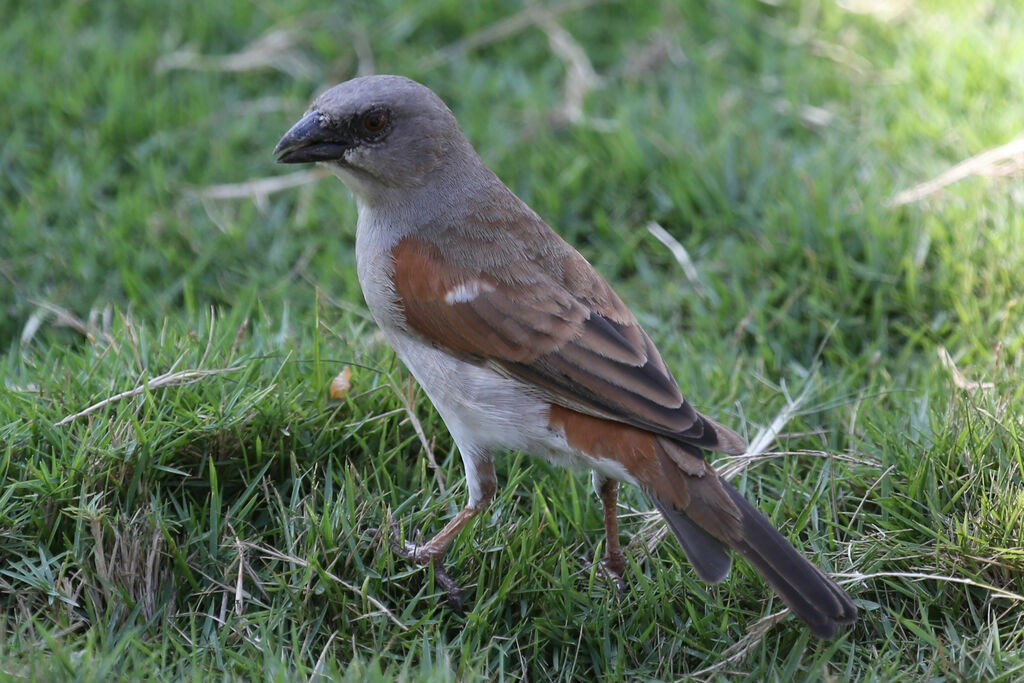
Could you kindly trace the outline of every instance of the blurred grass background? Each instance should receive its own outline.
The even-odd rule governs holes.
[[[0,39],[0,378],[0,675],[17,679],[504,679],[920,679],[1015,680],[1024,675],[1024,381],[1024,40],[1024,7],[1018,2],[877,2],[869,0],[500,3],[426,2],[21,3],[5,1]],[[585,477],[513,454],[500,461],[500,498],[456,543],[447,560],[471,607],[464,619],[447,609],[430,575],[393,556],[377,531],[394,514],[408,534],[435,532],[465,499],[461,464],[440,419],[376,335],[353,273],[354,205],[338,181],[274,166],[270,150],[317,92],[363,73],[398,73],[423,81],[446,99],[486,162],[611,280],[641,318],[695,404],[752,437],[779,426],[767,458],[730,462],[740,487],[816,562],[837,574],[863,610],[859,622],[834,643],[810,639],[745,565],[718,587],[701,585],[635,490],[621,498],[632,591],[624,597],[587,563],[602,552],[601,512]],[[353,389],[343,401],[328,399],[329,379],[351,365]],[[686,268],[648,228],[659,224],[688,254]]]

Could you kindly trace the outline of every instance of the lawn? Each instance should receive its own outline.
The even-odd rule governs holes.
[[[1024,673],[1024,11],[1021,2],[717,1],[635,3],[574,0],[539,6],[458,2],[124,2],[2,3],[0,154],[0,678],[47,680],[179,679],[302,680],[644,679],[1020,680]],[[487,164],[609,278],[638,315],[693,403],[751,439],[751,456],[715,460],[790,538],[852,593],[862,617],[833,641],[814,640],[742,561],[720,586],[701,585],[639,490],[619,498],[630,590],[623,596],[591,562],[603,552],[603,520],[588,477],[510,453],[498,462],[499,497],[454,545],[447,562],[468,600],[465,617],[449,609],[432,575],[392,554],[382,530],[396,518],[407,536],[433,534],[466,500],[461,461],[439,417],[374,329],[353,271],[355,204],[340,182],[316,170],[274,165],[273,146],[319,91],[361,73],[400,73],[424,82],[446,99]],[[347,365],[352,387],[340,398],[329,387]]]

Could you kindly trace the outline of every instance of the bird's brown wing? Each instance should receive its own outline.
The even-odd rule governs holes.
[[[442,349],[528,383],[549,401],[576,411],[621,422],[697,446],[730,453],[743,453],[746,444],[740,436],[697,412],[681,395],[680,390],[654,345],[627,307],[581,255],[552,234],[560,248],[540,259],[491,258],[487,271],[473,270],[452,261],[435,243],[407,236],[393,249],[395,293],[409,328]]]

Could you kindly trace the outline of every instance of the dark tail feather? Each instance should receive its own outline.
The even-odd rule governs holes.
[[[664,504],[655,498],[651,498],[655,506],[660,511],[681,545],[688,559],[699,577],[707,583],[719,583],[728,576],[731,566],[731,558],[722,543],[694,523],[686,514]]]
[[[857,610],[847,593],[817,567],[812,564],[790,544],[762,513],[755,508],[732,486],[721,479],[723,487],[742,514],[742,536],[735,544],[735,549],[755,566],[795,614],[808,624],[813,633],[823,638],[834,638],[837,623],[851,623],[857,618]]]
[[[857,609],[846,592],[794,548],[759,510],[754,507],[733,487],[720,478],[722,487],[740,513],[736,534],[720,541],[694,522],[687,514],[655,499],[655,504],[665,517],[699,576],[704,580],[712,583],[724,579],[729,570],[729,557],[721,543],[725,541],[754,566],[793,612],[804,621],[815,635],[822,638],[835,637],[837,623],[851,623],[857,618]]]

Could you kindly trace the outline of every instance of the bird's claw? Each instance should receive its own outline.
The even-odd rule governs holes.
[[[391,535],[388,540],[388,544],[394,553],[413,563],[421,566],[429,562],[429,558],[422,552],[422,546],[406,541],[402,539],[399,525],[397,521],[391,520],[390,525]]]
[[[464,605],[460,588],[443,567],[440,554],[432,553],[427,545],[420,545],[402,540],[398,521],[392,520],[390,525],[391,529],[391,536],[388,541],[390,547],[395,554],[416,565],[423,566],[430,564],[433,568],[435,581],[446,593],[452,609],[461,617],[464,613]]]
[[[586,557],[580,557],[585,569],[589,570],[596,566],[597,570],[606,578],[611,580],[615,585],[621,598],[626,596],[629,587],[624,577],[625,569],[625,562],[623,556],[613,557],[606,555],[600,562],[595,563]]]

